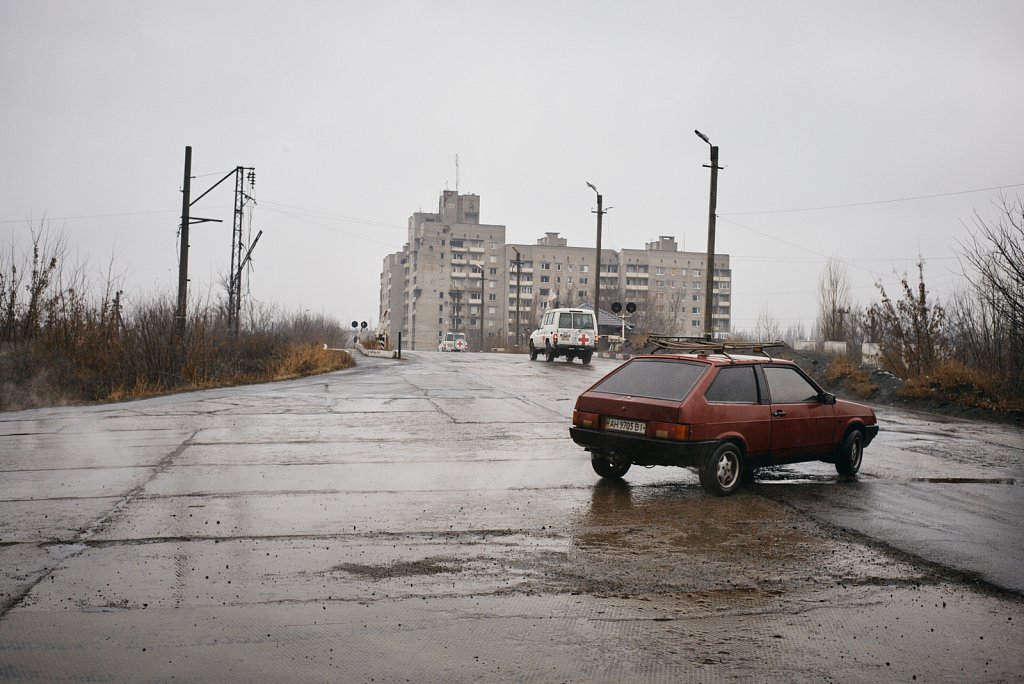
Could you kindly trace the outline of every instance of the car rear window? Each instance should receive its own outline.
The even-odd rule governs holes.
[[[559,315],[558,328],[590,329],[594,329],[593,319],[593,315],[589,313],[577,313],[563,312]]]
[[[629,362],[597,384],[591,391],[612,394],[645,397],[658,399],[680,401],[687,395],[708,367],[704,364],[672,360],[646,359],[637,359]]]

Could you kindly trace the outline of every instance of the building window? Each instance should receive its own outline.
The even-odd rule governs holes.
[[[656,271],[655,274],[658,275],[665,275],[665,268],[660,266],[656,267]]]
[[[497,269],[495,268],[489,268],[489,275],[496,275],[497,271]]]
[[[539,291],[540,296],[545,297],[549,295],[550,290],[547,288],[541,288]]]
[[[549,281],[549,276],[543,275],[540,278],[540,282],[543,283],[548,283]]]
[[[588,284],[588,278],[584,276],[579,278],[579,284]]]
[[[550,270],[550,263],[545,262],[541,262],[541,270]]]

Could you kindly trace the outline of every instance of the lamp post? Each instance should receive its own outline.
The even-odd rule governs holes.
[[[710,146],[710,152],[711,158],[710,165],[703,165],[711,169],[708,227],[707,259],[706,264],[705,308],[704,323],[705,337],[710,340],[714,336],[713,307],[713,284],[715,245],[717,192],[717,179],[719,151],[718,146],[711,144],[709,138],[698,130],[694,130],[695,134]]]
[[[484,352],[484,330],[485,284],[485,271],[482,265],[479,266],[470,264],[475,268],[479,269],[481,277],[480,319],[480,333],[481,337],[480,344],[480,352]]]
[[[603,196],[592,183],[588,182],[585,184],[594,191],[597,197],[597,210],[592,213],[597,213],[596,238],[595,278],[593,304],[595,319],[597,322],[599,315],[600,279],[602,230],[602,217],[605,212],[603,208]]]
[[[521,254],[515,246],[511,246],[516,255],[516,296],[515,300],[516,311],[515,348],[518,349],[520,342],[520,290],[521,268]]]

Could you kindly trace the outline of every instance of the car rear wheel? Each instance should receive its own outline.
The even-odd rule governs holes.
[[[860,430],[855,429],[848,433],[842,443],[835,465],[837,472],[841,475],[851,476],[856,474],[859,470],[862,461],[863,453],[863,436]]]
[[[609,455],[598,452],[592,453],[591,463],[594,470],[600,477],[611,479],[620,479],[629,469],[632,464],[628,461],[618,461],[613,459]]]
[[[581,360],[583,365],[587,365],[590,363],[592,356],[592,352],[588,351],[581,354]]]
[[[742,482],[743,460],[740,448],[734,443],[728,442],[719,446],[709,456],[699,470],[699,475],[701,486],[706,492],[718,496],[725,496],[731,494],[737,490]]]
[[[529,343],[530,360],[535,361],[539,354],[539,349],[538,351],[531,340]]]
[[[556,356],[555,351],[548,342],[545,342],[545,358],[546,362],[553,362]]]

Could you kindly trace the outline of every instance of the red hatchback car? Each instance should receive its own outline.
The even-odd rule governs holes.
[[[604,478],[621,478],[633,464],[646,466],[661,465],[697,468],[702,486],[709,493],[721,496],[733,493],[752,469],[763,466],[812,461],[834,463],[839,474],[854,475],[860,468],[863,450],[879,432],[875,415],[871,407],[839,399],[824,391],[793,362],[768,357],[734,355],[721,350],[714,352],[636,356],[619,367],[578,396],[573,415],[572,439],[591,453],[592,467]]]

